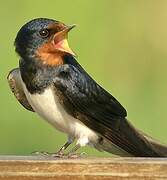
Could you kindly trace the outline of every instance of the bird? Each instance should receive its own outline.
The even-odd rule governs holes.
[[[21,27],[16,36],[14,44],[15,50],[19,57],[19,66],[11,70],[8,75],[7,78],[9,85],[16,98],[24,108],[39,115],[43,119],[45,120],[58,130],[67,135],[67,142],[57,151],[51,154],[55,157],[69,156],[76,153],[78,149],[84,146],[90,146],[100,151],[105,151],[118,156],[127,157],[167,157],[167,145],[160,143],[133,126],[127,118],[127,112],[123,106],[106,90],[95,81],[84,69],[79,63],[76,55],[73,50],[69,47],[68,40],[68,34],[76,25],[67,25],[60,21],[46,18],[36,18],[28,22]],[[74,144],[73,148],[68,149],[71,144]]]

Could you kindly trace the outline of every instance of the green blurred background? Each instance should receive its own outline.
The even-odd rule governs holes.
[[[11,69],[18,66],[18,58],[14,50],[13,42],[17,32],[22,25],[33,18],[40,17],[46,17],[56,19],[68,24],[78,24],[77,28],[70,32],[69,39],[70,46],[78,55],[78,60],[83,67],[91,74],[93,78],[115,96],[128,111],[128,118],[134,125],[150,135],[167,144],[167,135],[166,131],[167,127],[167,82],[166,78],[167,74],[167,0],[156,0],[105,0],[101,1],[93,0],[68,0],[64,1],[52,0],[47,1],[35,0],[18,0],[12,1],[8,0],[4,1],[0,0],[0,6],[1,27],[0,42],[0,88],[1,86],[0,101],[1,112],[0,121],[0,154],[13,154],[22,155],[29,154],[34,151],[45,151],[54,152],[63,144],[66,139],[65,135],[57,131],[34,113],[29,112],[20,105],[10,91],[6,80],[6,76]],[[90,154],[102,156],[109,155],[105,153],[100,153],[90,148],[83,149]]]

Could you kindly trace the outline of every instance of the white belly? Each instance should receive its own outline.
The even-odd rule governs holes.
[[[58,98],[55,94],[53,90],[51,88],[47,88],[43,93],[39,94],[38,93],[34,94],[29,94],[23,82],[23,85],[24,91],[28,100],[30,104],[33,108],[40,116],[46,120],[56,128],[74,138],[78,139],[78,143],[82,146],[86,145],[87,144],[92,144],[92,143],[97,141],[98,137],[96,133],[87,127],[80,121],[74,118],[69,114],[68,114],[60,103]]]

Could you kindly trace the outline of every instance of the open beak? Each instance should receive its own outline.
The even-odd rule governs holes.
[[[55,34],[53,40],[55,50],[56,49],[60,51],[68,53],[74,56],[76,56],[76,55],[70,48],[68,44],[67,38],[68,36],[68,32],[76,26],[77,25],[70,25],[72,26],[67,26],[62,30]]]

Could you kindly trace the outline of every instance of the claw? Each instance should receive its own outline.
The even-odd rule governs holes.
[[[70,158],[82,158],[86,156],[88,154],[84,152],[80,153],[71,153],[67,154],[67,157]]]
[[[31,153],[32,155],[45,156],[51,156],[51,153],[43,151],[42,152],[36,151]]]
[[[45,152],[41,152],[35,151],[37,152],[33,152],[32,154],[40,156],[48,157],[57,158],[62,158],[67,156],[63,153],[61,152],[53,153]]]
[[[43,152],[36,151],[31,153],[31,154],[41,156],[47,157],[58,158],[67,158],[68,155],[64,153],[64,152],[70,144],[72,144],[74,140],[75,139],[69,136],[68,139],[68,141],[61,147],[59,151],[55,153]]]

